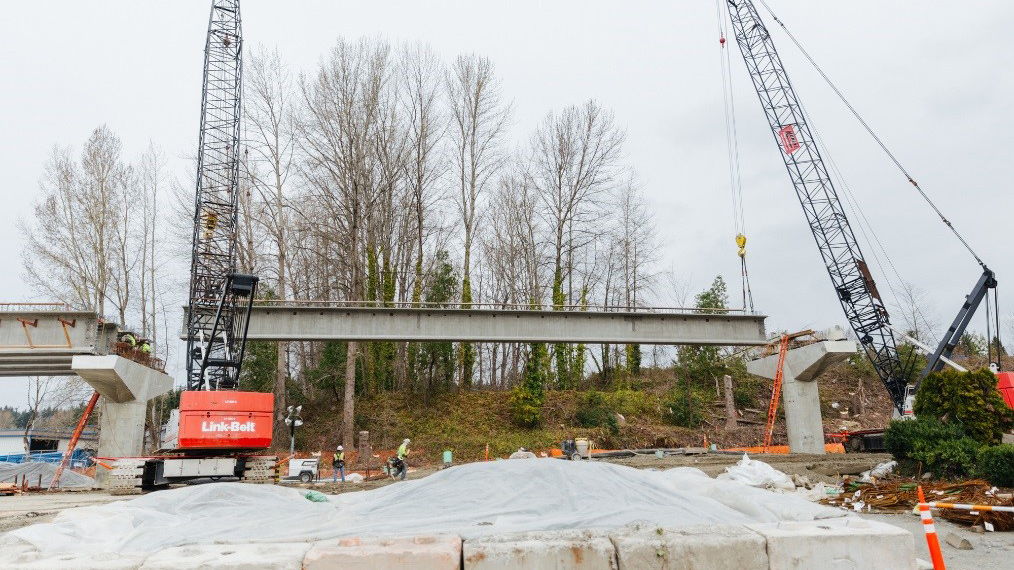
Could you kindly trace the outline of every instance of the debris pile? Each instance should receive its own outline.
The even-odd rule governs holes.
[[[874,509],[892,512],[911,512],[918,503],[918,488],[921,484],[911,481],[882,481],[871,483],[854,482],[847,480],[843,483],[843,493],[839,496],[820,500],[822,504],[841,507],[859,512],[869,512]],[[971,480],[957,483],[927,482],[922,485],[927,501],[942,501],[965,504],[999,506],[1014,506],[1011,494],[1001,493],[984,480]],[[952,522],[971,525],[989,525],[997,531],[1014,530],[1014,513],[949,509],[940,509],[934,517],[938,516]]]

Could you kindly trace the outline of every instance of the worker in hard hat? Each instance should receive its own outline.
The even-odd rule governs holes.
[[[400,479],[405,480],[407,473],[407,458],[410,452],[409,447],[411,441],[409,438],[405,438],[397,451],[397,455],[400,465]]]
[[[344,472],[345,458],[344,450],[342,445],[338,445],[333,455],[333,460],[332,464],[333,468],[333,482],[337,482],[337,478],[340,473],[341,478],[343,485],[345,482]]]
[[[152,348],[151,341],[147,339],[141,339],[139,349],[145,355],[150,357],[151,351],[152,353]]]

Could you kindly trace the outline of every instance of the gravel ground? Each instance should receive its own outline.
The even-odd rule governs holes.
[[[107,503],[130,497],[112,496],[103,491],[88,491],[86,492],[69,492],[48,494],[42,493],[33,493],[20,495],[0,497],[0,533],[6,532],[32,524],[51,521],[57,513],[65,509]]]
[[[935,517],[934,524],[940,539],[942,555],[948,570],[1014,570],[1014,532],[1004,532],[977,534],[966,528]],[[930,557],[920,517],[909,514],[862,514],[863,518],[891,524],[909,531],[914,535],[916,557],[929,562]],[[972,550],[959,550],[946,543],[943,538],[949,533],[953,533],[968,540],[972,546]]]

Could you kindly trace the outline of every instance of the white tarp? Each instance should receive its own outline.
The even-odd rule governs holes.
[[[718,479],[728,479],[754,487],[791,491],[795,490],[795,485],[789,476],[764,462],[750,459],[745,452],[742,459],[734,465],[727,467],[725,473],[719,475]]]
[[[307,501],[300,491],[276,486],[218,483],[158,492],[130,500],[64,511],[52,522],[27,527],[8,533],[35,545],[42,552],[101,552],[150,553],[166,547],[198,543],[308,541],[352,535],[377,535],[455,533],[465,538],[520,531],[619,527],[638,520],[665,527],[699,524],[726,524],[804,520],[843,516],[841,511],[728,481],[713,480],[695,470],[646,471],[607,463],[542,459],[531,461],[502,461],[459,465],[418,480],[395,483],[382,488],[333,496],[328,504]]]
[[[37,486],[40,480],[38,475],[42,475],[41,484],[43,488],[48,488],[59,465],[41,462],[16,463],[0,462],[0,482],[11,483],[23,480],[26,476],[29,486]],[[62,472],[58,488],[91,488],[96,487],[95,479],[73,471],[68,468]]]

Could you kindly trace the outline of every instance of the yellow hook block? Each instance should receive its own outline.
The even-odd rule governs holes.
[[[745,257],[746,237],[742,234],[738,234],[735,239],[738,247],[738,255],[741,257]]]

